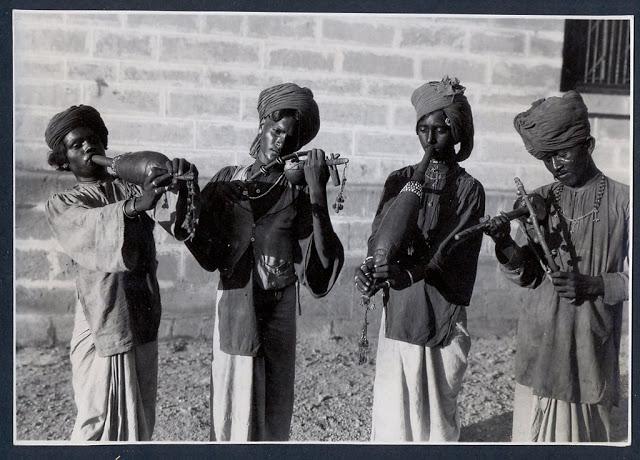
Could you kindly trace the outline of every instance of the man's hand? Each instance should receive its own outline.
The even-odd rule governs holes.
[[[161,195],[171,188],[171,175],[164,169],[153,167],[155,168],[151,168],[143,184],[142,188],[143,192],[141,196],[135,198],[135,207],[134,211],[139,212],[145,211],[153,208]]]
[[[428,146],[425,150],[423,157],[417,167],[412,176],[411,180],[416,181],[422,184],[424,183],[426,171],[430,161],[433,156],[434,150],[433,146]]]
[[[491,237],[494,242],[498,245],[502,245],[505,243],[510,241],[510,232],[511,228],[510,221],[502,212],[501,214],[496,216],[492,218],[488,221],[489,226],[483,230],[485,234]]]
[[[398,264],[389,264],[387,265],[375,267],[373,278],[378,287],[383,287],[385,284],[389,287],[395,290],[401,290],[408,287],[413,283],[409,272]]]
[[[558,272],[549,273],[555,289],[559,296],[567,299],[580,301],[586,298],[593,297],[604,294],[604,282],[602,276],[592,276],[571,272]]]
[[[198,172],[196,166],[192,164],[183,158],[175,158],[171,160],[166,162],[165,165],[167,172],[173,176],[177,175],[179,176],[184,174],[191,171],[194,175],[194,179],[197,184]],[[176,178],[172,178],[172,191],[177,191],[180,185],[178,180]]]
[[[375,293],[373,275],[373,257],[367,257],[360,266],[356,268],[355,273],[355,279],[354,279],[356,287],[362,294],[371,297]]]
[[[311,149],[308,153],[305,160],[304,169],[305,180],[309,186],[310,195],[318,192],[325,193],[326,191],[326,185],[329,178],[329,171],[326,163],[324,151],[319,149]]]

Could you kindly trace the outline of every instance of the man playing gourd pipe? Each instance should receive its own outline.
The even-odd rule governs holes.
[[[425,152],[420,163],[406,167],[389,174],[372,227],[367,260],[356,271],[355,284],[364,295],[371,295],[380,284],[390,287],[388,302],[383,314],[377,351],[372,422],[372,441],[455,441],[459,439],[460,424],[457,412],[457,398],[467,364],[470,340],[466,327],[466,307],[469,303],[475,279],[482,234],[478,233],[466,240],[456,242],[454,235],[468,227],[478,224],[484,213],[485,197],[482,185],[457,164],[470,156],[473,145],[473,121],[470,107],[458,80],[445,77],[442,81],[426,83],[415,90],[411,99],[417,114],[416,134]],[[416,204],[419,208],[415,222],[409,224],[405,239],[399,242],[400,254],[386,266],[373,267],[374,256],[378,249],[374,247],[383,232],[385,215],[401,202],[414,198],[417,194]],[[454,147],[459,142],[461,146],[457,154]]]
[[[104,155],[107,147],[108,131],[98,111],[92,107],[81,105],[72,107],[54,116],[46,127],[45,138],[50,150],[47,162],[59,170],[73,172],[78,183],[69,190],[51,195],[45,207],[48,222],[63,251],[73,259],[76,273],[77,300],[70,355],[77,416],[71,439],[77,441],[97,440],[108,441],[150,440],[154,428],[157,385],[157,334],[161,312],[160,297],[156,273],[155,245],[153,235],[154,220],[170,231],[180,233],[181,223],[175,220],[177,203],[186,201],[171,184],[170,171],[190,168],[186,161],[177,159],[167,165],[167,170],[153,169],[142,187],[124,181],[109,174],[105,168],[90,161],[92,155]]]
[[[307,186],[292,185],[285,176],[281,164],[255,181],[245,182],[265,165],[280,156],[292,153],[312,140],[318,132],[320,122],[318,108],[311,91],[289,82],[262,90],[258,102],[259,124],[258,133],[249,152],[255,160],[247,166],[228,166],[219,171],[202,191],[202,211],[194,239],[186,244],[203,268],[220,273],[214,334],[211,393],[211,439],[221,441],[288,440],[293,407],[293,392],[295,359],[297,283],[304,284],[315,298],[326,295],[333,285],[343,264],[343,248],[331,225],[327,205],[326,185],[329,175],[323,151],[314,149],[308,154],[304,169]]]
[[[629,205],[629,187],[605,176],[596,166],[591,156],[596,140],[591,136],[587,108],[578,92],[570,91],[564,95],[535,101],[530,109],[515,116],[514,125],[529,153],[542,161],[557,181],[534,190],[545,199],[549,212],[542,228],[558,271],[547,275],[533,251],[538,245],[519,229],[515,241],[510,237],[510,223],[502,216],[494,217],[487,232],[496,243],[495,252],[501,268],[507,278],[519,285],[530,289],[521,308],[518,323],[516,359],[516,381],[512,440],[520,442],[557,442],[610,441],[610,408],[618,403],[620,381],[618,357],[620,344],[623,301],[628,300],[628,272],[624,264],[628,256]]]

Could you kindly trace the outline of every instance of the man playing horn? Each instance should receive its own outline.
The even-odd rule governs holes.
[[[473,147],[473,122],[471,108],[457,79],[446,77],[440,81],[426,83],[415,90],[411,98],[417,114],[416,134],[425,153],[420,163],[392,172],[387,179],[372,227],[367,260],[356,271],[356,286],[366,296],[382,283],[387,289],[388,300],[382,316],[377,353],[372,422],[372,440],[384,442],[411,441],[458,441],[460,424],[457,412],[457,397],[460,391],[470,346],[470,338],[466,328],[466,311],[473,289],[482,237],[480,233],[462,241],[455,240],[454,235],[464,229],[477,224],[484,213],[485,197],[483,187],[458,164],[469,156]],[[419,206],[415,221],[410,223],[404,241],[395,242],[401,253],[386,266],[374,266],[375,243],[388,228],[383,229],[384,216],[393,210],[394,204],[404,200],[403,194],[417,194]],[[457,154],[454,147],[459,143],[460,147]]]
[[[517,331],[516,378],[512,441],[517,442],[563,442],[610,441],[610,411],[619,401],[620,378],[618,357],[620,344],[623,302],[628,299],[628,272],[624,264],[628,257],[629,205],[629,187],[606,177],[596,166],[591,155],[596,141],[591,135],[587,108],[578,92],[570,91],[560,97],[535,100],[530,109],[515,116],[514,125],[529,153],[543,162],[556,181],[534,190],[545,199],[549,210],[547,219],[542,226],[550,253],[559,270],[551,273],[540,262],[538,244],[527,236],[529,232],[518,230],[515,241],[510,237],[510,223],[502,216],[494,217],[487,232],[495,242],[496,256],[506,277],[518,285],[531,289],[525,299],[520,311]]]
[[[220,273],[213,344],[211,396],[211,439],[221,441],[288,441],[293,407],[293,392],[295,363],[297,286],[302,283],[315,298],[327,295],[343,266],[343,248],[332,227],[328,212],[326,186],[329,175],[323,150],[312,149],[303,168],[307,186],[292,185],[286,178],[282,164],[272,168],[255,181],[247,181],[273,160],[296,151],[314,138],[318,131],[320,122],[318,108],[311,91],[291,83],[285,83],[263,90],[258,99],[259,129],[250,151],[254,161],[246,166],[228,166],[219,171],[202,191],[202,209],[199,226],[193,240],[186,244],[203,268]]]
[[[156,254],[153,234],[155,205],[162,196],[164,204],[177,201],[173,198],[170,171],[189,168],[187,161],[177,159],[167,165],[167,170],[156,168],[151,170],[142,187],[124,181],[109,174],[106,168],[93,163],[91,155],[104,155],[107,147],[108,131],[98,111],[92,107],[80,104],[53,116],[46,129],[45,138],[50,150],[47,162],[59,170],[73,172],[77,182],[71,189],[50,196],[45,208],[47,220],[62,250],[73,260],[77,292],[74,326],[70,348],[72,379],[77,415],[71,438],[75,441],[125,441],[150,440],[154,428],[157,385],[157,335],[161,312],[160,294],[156,274]],[[162,225],[169,230],[173,224],[164,220]]]

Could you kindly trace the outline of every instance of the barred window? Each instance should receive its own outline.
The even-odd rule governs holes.
[[[573,89],[586,93],[617,94],[630,94],[630,72],[631,68],[630,53],[630,20],[589,20],[565,20],[565,26],[562,73],[560,91],[567,91]]]

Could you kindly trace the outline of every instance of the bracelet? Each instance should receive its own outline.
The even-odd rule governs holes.
[[[128,215],[126,207],[127,207],[127,203],[131,200],[125,200],[123,204],[123,212],[124,216],[130,219],[137,217],[137,212],[135,208],[135,198],[134,196],[132,204],[133,210],[135,214],[133,215]]]
[[[414,284],[414,280],[412,275],[410,271],[411,270],[406,269],[405,270],[407,273],[410,279],[410,285],[413,285]]]
[[[407,192],[411,192],[415,194],[421,199],[423,195],[423,188],[422,186],[419,182],[415,181],[410,181],[405,184],[405,186],[401,189],[400,193]]]

